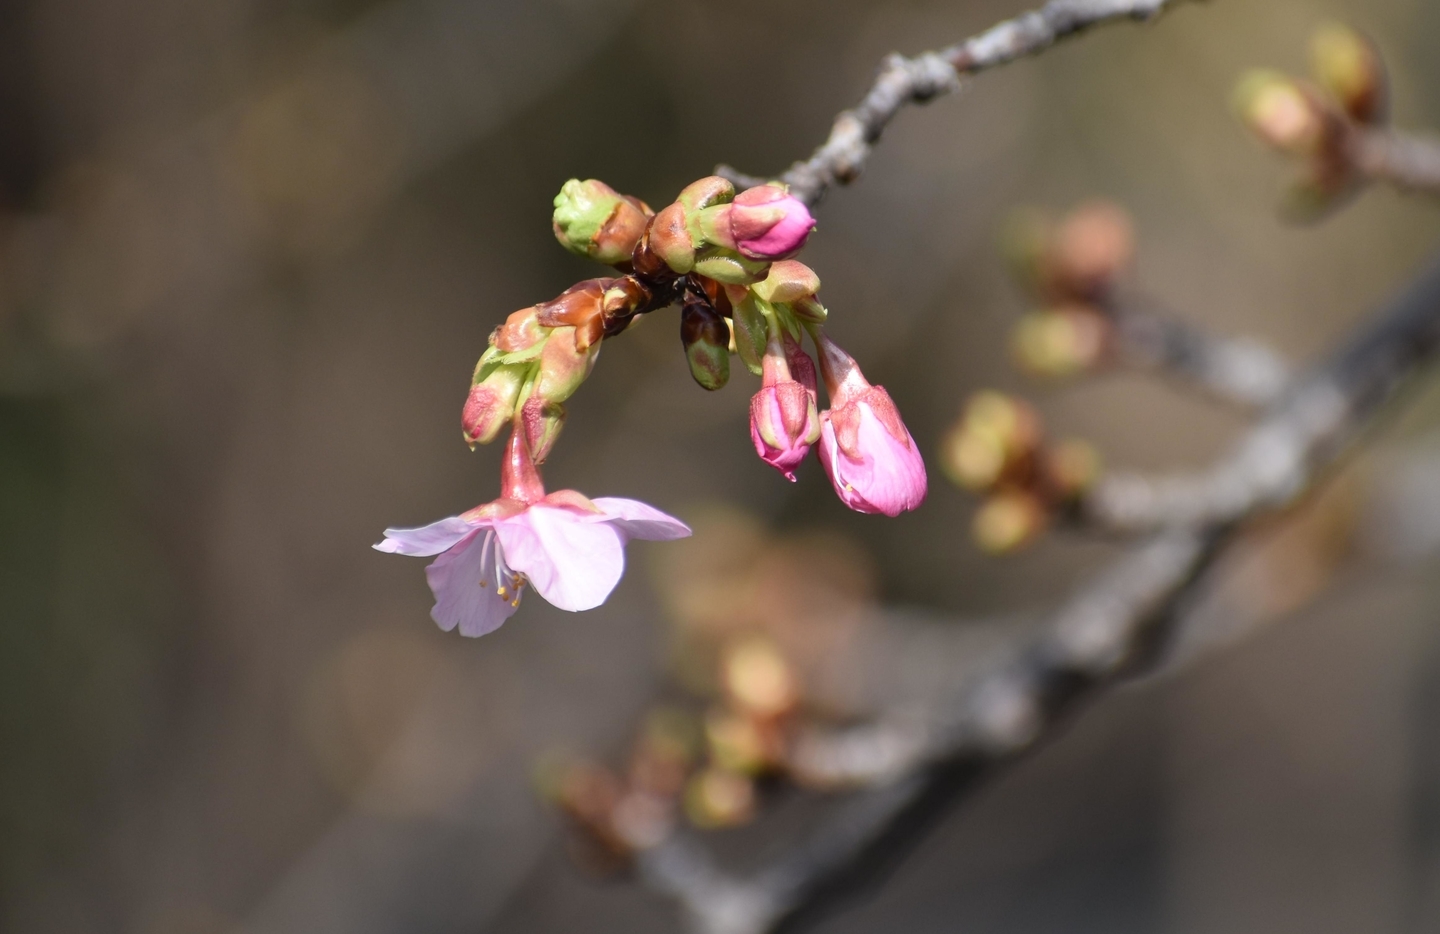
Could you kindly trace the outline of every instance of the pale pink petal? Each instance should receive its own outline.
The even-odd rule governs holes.
[[[852,459],[839,448],[828,412],[822,418],[820,457],[838,495],[847,506],[859,512],[884,514],[892,517],[916,508],[924,501],[927,487],[926,470],[917,446],[907,430],[908,445],[894,438],[866,404],[860,403],[860,420],[857,435],[857,446],[863,454],[859,460]]]
[[[451,631],[458,626],[462,635],[473,637],[485,635],[499,628],[517,610],[518,600],[512,591],[500,597],[494,575],[496,564],[494,549],[499,546],[489,534],[472,528],[470,535],[426,567],[427,580],[437,600],[431,616],[444,631]],[[490,548],[484,547],[488,537]]]
[[[570,611],[588,610],[602,604],[619,581],[624,569],[623,541],[620,532],[595,516],[578,513],[568,509],[536,505],[515,516],[495,523],[508,564],[515,570],[525,575],[543,597],[558,608]]]
[[[475,531],[476,526],[459,517],[449,517],[419,528],[390,528],[385,530],[385,540],[372,546],[378,551],[411,556],[430,556],[442,553],[453,547],[465,536]]]
[[[632,539],[665,541],[687,537],[692,534],[691,529],[681,521],[642,502],[625,498],[604,497],[592,500],[606,515],[611,526],[617,529],[625,540]]]

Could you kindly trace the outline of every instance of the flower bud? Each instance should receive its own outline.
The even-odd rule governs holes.
[[[816,224],[804,203],[790,194],[783,185],[769,184],[749,189],[736,196],[729,209],[729,232],[739,253],[749,258],[770,261],[788,258],[801,250]]]
[[[754,816],[755,794],[753,781],[745,776],[719,768],[711,767],[693,777],[686,790],[684,804],[686,815],[695,826],[704,829],[714,829],[739,825],[747,822]]]
[[[789,304],[814,296],[820,288],[820,279],[809,267],[795,260],[780,260],[771,265],[765,279],[753,285],[752,290],[757,296],[772,304],[784,303]]]
[[[1005,491],[988,498],[976,513],[972,528],[973,537],[979,547],[988,553],[998,555],[1011,553],[1034,541],[1045,528],[1047,519],[1044,507],[1033,494],[1022,491]]]
[[[699,385],[708,390],[718,390],[728,382],[730,369],[729,350],[730,331],[723,317],[705,301],[687,301],[681,313],[681,337],[692,376]]]
[[[1313,36],[1310,51],[1312,72],[1320,85],[1333,94],[1347,114],[1361,123],[1376,123],[1384,119],[1387,101],[1387,79],[1383,63],[1373,44],[1365,37],[1350,27],[1339,23],[1332,23],[1321,27]]]
[[[821,366],[833,408],[821,414],[820,458],[840,499],[855,511],[893,516],[919,507],[928,491],[923,457],[885,389],[868,384],[855,361],[822,334],[818,339],[821,355]]]
[[[714,710],[705,720],[706,743],[712,761],[725,770],[745,775],[758,775],[772,765],[766,740],[759,724],[751,718]]]
[[[538,317],[538,305],[513,312],[507,319],[491,336],[491,344],[506,354],[518,353],[535,348],[545,337],[549,329],[541,324]]]
[[[598,342],[586,348],[578,348],[578,330],[572,327],[560,327],[552,331],[539,358],[539,374],[531,397],[541,399],[548,403],[562,403],[575,392],[592,371],[600,346]]]
[[[751,436],[758,455],[793,482],[796,478],[793,471],[804,459],[821,433],[815,398],[805,387],[795,380],[785,379],[764,386],[751,400]]]
[[[977,394],[970,400],[962,417],[947,435],[941,446],[941,464],[948,477],[959,486],[977,492],[991,489],[1003,480],[1024,472],[1025,465],[1031,463],[1039,446],[1041,435],[1039,418],[1030,406],[997,392],[987,391]]]
[[[746,285],[757,282],[764,278],[769,266],[763,261],[748,258],[721,246],[709,245],[700,250],[695,256],[693,267],[694,272],[719,282],[731,285]]]
[[[1278,72],[1258,70],[1245,75],[1237,89],[1235,99],[1237,111],[1244,122],[1263,142],[1284,153],[1295,155],[1311,155],[1319,151],[1324,141],[1325,129],[1324,115],[1316,101],[1295,81]]]
[[[604,183],[594,179],[583,181],[572,179],[567,181],[555,198],[552,225],[557,240],[572,252],[612,265],[628,261],[645,230],[651,213],[647,206],[637,199],[621,195]]]
[[[646,242],[649,251],[660,258],[676,274],[685,275],[694,269],[696,244],[687,227],[685,207],[678,201],[660,210],[652,220],[646,235]]]
[[[1092,369],[1102,358],[1110,329],[1108,321],[1088,306],[1069,306],[1026,314],[1018,324],[1012,338],[1012,350],[1017,362],[1023,370],[1039,376],[1054,377],[1070,376]]]
[[[465,441],[471,446],[490,443],[510,421],[513,415],[515,403],[531,368],[526,364],[503,365],[488,367],[483,357],[476,369],[476,377],[462,411],[462,430]]]
[[[532,461],[536,465],[543,464],[562,430],[566,414],[564,406],[557,402],[548,402],[533,393],[521,406],[521,424]]]
[[[1124,210],[1109,202],[1093,201],[1074,208],[1057,229],[1047,257],[1049,274],[1054,284],[1069,295],[1092,296],[1106,289],[1132,258],[1134,247],[1134,237],[1130,218]]]
[[[1071,439],[1055,444],[1045,455],[1046,470],[1056,493],[1060,498],[1069,500],[1080,496],[1092,487],[1100,474],[1101,461],[1098,453],[1093,445],[1083,440]]]
[[[730,202],[736,196],[733,184],[722,176],[712,175],[688,184],[675,199],[691,213],[698,212],[713,206]]]
[[[727,647],[722,664],[722,680],[727,694],[735,705],[752,716],[763,718],[779,717],[791,711],[799,701],[799,689],[791,667],[779,650],[769,639],[751,636]]]

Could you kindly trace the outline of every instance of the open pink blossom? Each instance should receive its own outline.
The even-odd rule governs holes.
[[[821,434],[817,410],[817,388],[814,364],[800,346],[786,334],[783,345],[772,335],[763,363],[763,386],[751,401],[750,433],[758,455],[793,482],[795,478],[794,470],[804,459]]]
[[[463,636],[481,636],[496,630],[515,612],[527,583],[551,604],[568,611],[588,610],[604,603],[624,571],[624,547],[629,539],[668,540],[690,536],[691,530],[679,520],[638,501],[621,498],[589,499],[569,489],[546,495],[517,431],[508,452],[501,499],[417,529],[386,529],[384,540],[374,546],[378,551],[415,556],[439,556],[425,569],[436,603],[431,616],[445,632],[458,628]],[[508,469],[523,458],[520,471]]]
[[[927,474],[918,448],[885,389],[868,384],[855,361],[822,335],[819,339],[821,350],[821,364],[833,408],[821,413],[820,458],[840,499],[854,511],[895,516],[918,507],[927,493]]]
[[[749,258],[764,261],[781,260],[794,255],[804,246],[816,223],[804,203],[793,196],[782,186],[769,184],[742,191],[732,202],[729,213],[731,234],[740,253]]]

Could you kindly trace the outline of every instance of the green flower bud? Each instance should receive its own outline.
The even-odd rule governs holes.
[[[729,352],[730,331],[723,317],[705,302],[689,301],[684,306],[681,317],[681,337],[692,376],[699,385],[708,390],[718,390],[728,382],[730,369]]]
[[[575,392],[588,376],[593,368],[600,346],[599,341],[584,348],[578,347],[577,329],[573,327],[560,327],[552,331],[539,358],[539,374],[534,388],[533,395],[547,402],[557,403],[565,401]]]
[[[757,296],[772,304],[781,303],[789,304],[815,295],[820,287],[820,279],[809,267],[795,260],[782,260],[772,263],[765,279],[753,285],[752,290]]]
[[[1325,138],[1325,118],[1320,106],[1298,83],[1281,73],[1259,70],[1246,74],[1236,90],[1235,106],[1242,120],[1263,142],[1284,153],[1303,156],[1314,154],[1320,150]]]
[[[583,181],[572,179],[567,181],[555,198],[552,225],[557,240],[572,252],[612,265],[627,262],[645,231],[651,213],[646,205],[637,199],[621,195],[604,183],[594,179]]]
[[[471,389],[462,411],[462,430],[465,441],[471,446],[490,443],[511,420],[517,398],[526,381],[530,368],[529,364],[496,365],[486,358],[493,355],[488,351],[477,366]]]
[[[1312,72],[1320,84],[1334,95],[1349,115],[1360,122],[1376,123],[1384,117],[1387,80],[1383,64],[1373,45],[1357,31],[1343,24],[1332,23],[1321,27],[1313,36],[1310,50]]]

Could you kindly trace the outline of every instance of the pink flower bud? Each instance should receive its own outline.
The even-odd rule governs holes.
[[[926,469],[918,448],[885,389],[868,384],[855,361],[822,335],[820,339],[821,364],[833,408],[820,414],[821,427],[819,456],[840,499],[854,511],[891,516],[917,508],[924,500],[927,489]]]
[[[794,470],[804,459],[820,435],[820,424],[817,412],[814,364],[800,347],[786,336],[783,351],[778,341],[772,339],[764,360],[764,383],[761,390],[752,398],[750,431],[759,458],[783,473],[791,482],[795,480]]]
[[[470,445],[490,443],[511,420],[516,402],[526,377],[528,367],[524,365],[487,366],[487,360],[483,357],[476,369],[476,376],[486,373],[483,379],[477,379],[472,386],[462,411],[462,429],[465,440]]]
[[[741,192],[728,207],[730,232],[737,250],[748,258],[766,261],[785,259],[800,251],[816,223],[803,202],[789,194],[784,187],[777,185],[764,185]]]

